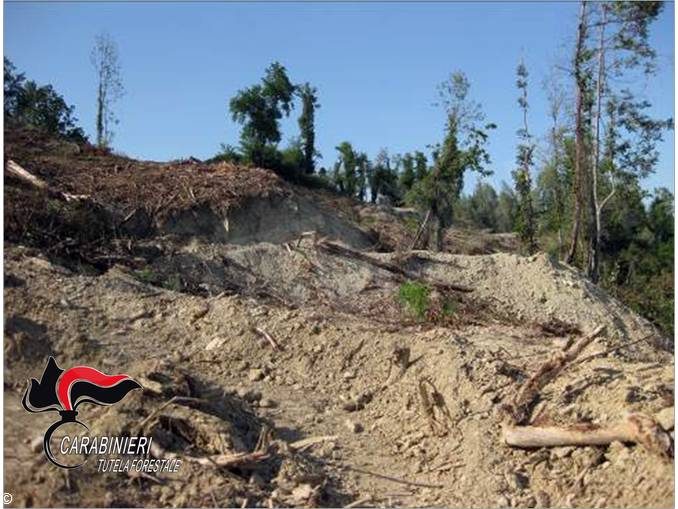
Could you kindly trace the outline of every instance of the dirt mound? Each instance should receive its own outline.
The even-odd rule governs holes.
[[[447,327],[413,323],[386,331],[380,324],[356,314],[329,311],[310,304],[291,310],[279,304],[239,295],[194,296],[145,285],[127,271],[116,269],[98,277],[66,272],[23,249],[9,247],[6,252],[6,276],[25,282],[5,289],[7,315],[29,320],[43,328],[22,328],[25,334],[41,334],[50,339],[50,351],[65,365],[88,362],[105,370],[127,365],[148,389],[109,409],[87,408],[98,424],[115,415],[116,426],[138,426],[153,410],[160,409],[150,425],[159,438],[165,432],[165,451],[196,458],[216,452],[253,451],[255,438],[266,423],[280,445],[270,449],[270,459],[240,468],[217,469],[188,462],[180,478],[162,475],[159,481],[73,472],[65,476],[44,463],[42,452],[31,452],[25,429],[37,429],[38,421],[18,406],[28,367],[6,358],[5,403],[6,484],[18,503],[45,505],[254,505],[337,506],[365,498],[368,504],[468,507],[630,506],[665,507],[673,503],[673,466],[641,447],[616,443],[609,446],[523,450],[509,448],[501,442],[502,407],[543,363],[578,334],[571,330],[561,337],[527,324],[495,320]],[[586,351],[586,359],[571,366],[543,390],[537,412],[542,422],[608,424],[622,419],[626,410],[655,415],[673,402],[673,356],[660,352],[650,361],[644,351],[621,355],[627,342],[610,332]],[[473,267],[462,267],[477,257],[448,257],[424,264],[424,270],[454,271],[454,281],[479,275]],[[377,285],[391,277],[356,260],[347,260],[360,275],[372,270]],[[175,395],[195,396],[207,403],[160,407]],[[297,453],[288,453],[290,443],[327,436]],[[588,355],[611,344],[621,349],[596,356]],[[279,346],[275,349],[256,329],[267,332]],[[396,360],[407,350],[409,359],[402,370]],[[330,273],[342,265],[337,258],[334,266],[318,265]],[[243,246],[232,255],[244,258]],[[176,419],[179,424],[171,429],[165,424]],[[308,246],[305,254],[316,262]],[[358,276],[355,288],[365,282]]]
[[[190,239],[196,237],[208,242],[249,243],[264,241],[281,242],[290,240],[309,230],[360,248],[370,247],[374,242],[372,235],[335,210],[325,193],[316,193],[289,185],[271,171],[222,163],[206,164],[194,160],[172,163],[138,161],[98,151],[89,146],[83,146],[77,151],[65,151],[60,148],[74,144],[41,138],[31,131],[6,131],[6,159],[14,162],[45,185],[37,187],[5,169],[6,197],[5,201],[6,231],[11,240],[26,242],[58,253],[64,258],[76,258],[96,265],[108,252],[119,258],[125,253],[112,243],[114,239],[136,239],[168,234]]]
[[[520,250],[520,243],[516,233],[494,233],[483,230],[476,230],[455,228],[451,228],[446,231],[444,238],[444,251],[448,253],[470,255],[481,255],[499,253],[518,253]]]
[[[5,131],[6,158],[14,160],[32,174],[46,182],[52,190],[89,197],[94,202],[116,209],[125,217],[142,211],[154,218],[166,218],[180,212],[207,205],[218,213],[234,207],[254,197],[282,196],[286,193],[284,182],[272,172],[258,168],[242,167],[225,163],[207,164],[193,161],[170,163],[160,163],[134,160],[124,157],[84,149],[76,154],[66,154],[42,140],[35,142],[26,141],[26,132]],[[55,140],[56,147],[62,146]]]
[[[486,256],[467,256],[440,254],[430,254],[430,259],[435,262],[422,267],[425,274],[442,278],[453,278],[476,289],[474,295],[491,303],[492,307],[520,321],[543,322],[554,319],[578,325],[583,329],[592,329],[598,325],[606,325],[611,336],[623,341],[639,341],[638,348],[651,353],[655,348],[647,348],[648,342],[672,351],[672,338],[666,338],[648,321],[639,316],[598,287],[590,283],[579,271],[544,254],[527,257],[511,254],[497,254]]]
[[[147,277],[157,284],[169,283],[171,287],[209,296],[225,292],[242,292],[261,297],[269,297],[288,306],[316,306],[369,316],[378,321],[392,316],[396,321],[402,320],[397,291],[406,278],[359,259],[349,259],[327,251],[310,239],[303,239],[286,245],[264,243],[242,247],[195,244],[178,249],[163,248],[147,269]],[[672,340],[665,337],[649,322],[636,314],[587,280],[578,271],[543,254],[530,257],[503,253],[483,256],[436,254],[421,251],[408,255],[373,253],[367,255],[375,260],[382,260],[408,271],[414,279],[453,282],[472,288],[473,292],[463,294],[452,292],[444,296],[454,299],[458,315],[476,309],[476,318],[494,316],[517,323],[546,323],[554,321],[576,326],[579,330],[592,329],[599,325],[605,325],[611,338],[635,343],[624,352],[642,352],[650,357],[656,354],[655,345],[671,351]]]
[[[420,219],[411,210],[359,206],[346,199],[288,185],[267,171],[188,161],[168,164],[132,161],[84,146],[55,142],[20,132],[8,142],[8,154],[47,184],[38,187],[6,171],[5,316],[5,485],[19,506],[334,506],[549,507],[672,507],[674,472],[671,454],[653,449],[652,436],[673,447],[674,357],[654,327],[588,282],[578,272],[543,255],[479,254],[511,248],[511,237],[452,231],[446,244],[473,255],[408,251]],[[20,404],[27,378],[37,376],[51,354],[64,367],[86,364],[111,373],[124,369],[143,385],[114,407],[83,406],[82,415],[97,433],[152,434],[155,445],[149,456],[184,460],[181,473],[143,476],[93,472],[93,463],[65,473],[47,462],[38,444],[53,415],[25,413]],[[520,449],[507,446],[504,433],[518,425],[582,433],[621,429],[628,413],[644,415],[642,434],[598,445]],[[570,358],[574,345],[584,345],[583,351]]]

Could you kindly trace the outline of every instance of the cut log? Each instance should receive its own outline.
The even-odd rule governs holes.
[[[5,166],[7,173],[35,187],[42,189],[48,189],[48,185],[43,181],[39,178],[33,175],[22,167],[12,160],[8,160]]]
[[[615,441],[640,444],[650,451],[668,459],[672,456],[672,441],[670,437],[652,417],[638,413],[633,413],[628,415],[625,421],[608,426],[587,424],[578,424],[566,427],[546,426],[504,426],[503,431],[503,439],[506,444],[513,447],[527,448],[574,446],[588,446],[607,445]]]
[[[8,160],[5,166],[5,169],[8,174],[32,186],[46,191],[50,195],[67,201],[82,200],[89,199],[89,197],[85,195],[75,195],[51,189],[46,182],[32,174],[12,160]]]

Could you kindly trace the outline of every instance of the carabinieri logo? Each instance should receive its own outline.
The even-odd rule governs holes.
[[[39,383],[34,377],[25,392],[22,401],[23,407],[30,412],[58,411],[62,419],[55,422],[45,432],[43,444],[45,454],[52,463],[62,468],[75,468],[80,465],[64,465],[58,462],[50,450],[50,440],[53,433],[60,427],[69,423],[75,423],[89,430],[87,426],[75,418],[78,414],[76,408],[81,404],[87,402],[103,406],[115,404],[120,401],[132,390],[141,388],[140,384],[125,374],[113,375],[107,375],[93,368],[86,366],[77,366],[65,371],[58,366],[54,358],[50,356]]]

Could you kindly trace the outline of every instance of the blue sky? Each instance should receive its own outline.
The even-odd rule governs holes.
[[[394,154],[423,148],[442,139],[445,114],[434,105],[436,85],[456,69],[464,70],[472,84],[471,95],[482,103],[488,119],[500,127],[491,136],[492,182],[510,181],[520,116],[516,102],[515,67],[522,56],[530,72],[531,131],[540,136],[548,128],[546,96],[540,85],[554,64],[567,62],[576,26],[577,3],[211,3],[5,3],[4,52],[18,68],[40,83],[52,83],[76,109],[76,113],[88,133],[94,131],[95,80],[88,56],[96,34],[106,30],[119,44],[126,94],[115,107],[120,121],[113,144],[116,150],[142,159],[161,160],[190,156],[206,158],[216,153],[221,142],[237,144],[239,129],[229,118],[226,102],[239,89],[259,81],[267,65],[276,59],[287,67],[293,82],[309,81],[318,87],[321,107],[317,115],[317,139],[324,166],[335,161],[335,146],[346,139],[373,158],[382,146]],[[658,116],[669,117],[674,115],[674,6],[670,2],[652,29],[652,41],[659,54],[660,74],[649,83],[641,83]],[[644,183],[650,189],[661,185],[673,189],[674,133],[667,133],[657,173]],[[285,141],[296,134],[296,113],[284,123]],[[468,178],[467,191],[476,179]]]

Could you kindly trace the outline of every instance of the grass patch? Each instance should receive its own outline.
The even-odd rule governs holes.
[[[415,282],[406,282],[400,286],[398,295],[400,303],[416,316],[421,319],[424,318],[429,308],[429,304],[430,288],[423,283]]]
[[[180,292],[183,287],[180,275],[178,274],[172,274],[163,282],[163,287],[169,290]]]

